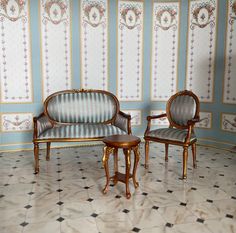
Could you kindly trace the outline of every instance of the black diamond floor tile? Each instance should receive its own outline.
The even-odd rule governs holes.
[[[121,212],[127,213],[131,212],[127,209],[125,209]]]
[[[174,224],[167,222],[165,226],[170,228],[174,226],[172,225]]]
[[[204,223],[205,220],[203,219],[198,218],[196,221],[200,223]]]
[[[152,209],[158,210],[160,208],[157,206],[153,206]]]
[[[131,230],[134,232],[139,232],[141,229],[135,227]]]
[[[226,214],[226,216],[225,217],[233,219],[234,216],[230,214]]]
[[[33,206],[30,205],[27,205],[23,208],[29,209]]]
[[[56,203],[58,204],[56,205],[60,205],[59,206],[64,204],[65,203],[60,201]]]
[[[98,214],[94,213],[90,215],[95,218],[99,215]]]
[[[23,221],[20,225],[24,227],[28,225],[30,223],[24,222]]]
[[[65,220],[63,217],[60,217],[56,220],[60,222],[61,222]]]
[[[89,202],[91,202],[95,199],[90,198],[86,200]]]

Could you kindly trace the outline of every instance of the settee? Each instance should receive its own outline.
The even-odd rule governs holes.
[[[131,116],[121,111],[118,99],[112,93],[101,90],[88,90],[83,89],[79,90],[69,90],[61,91],[51,94],[44,102],[44,112],[37,117],[33,117],[34,127],[33,139],[34,149],[35,169],[35,173],[39,173],[39,143],[46,143],[47,147],[46,154],[46,160],[50,160],[50,146],[52,142],[70,142],[93,141],[101,141],[104,137],[117,134],[131,134]]]

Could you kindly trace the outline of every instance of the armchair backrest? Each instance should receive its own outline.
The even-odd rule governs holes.
[[[44,112],[49,118],[52,122],[59,123],[109,123],[113,122],[119,110],[119,103],[116,97],[112,93],[101,90],[86,90],[82,89],[80,90],[68,90],[57,92],[47,97],[44,104]]]
[[[181,91],[172,96],[171,97],[168,101],[166,108],[166,110],[167,116],[171,126],[182,129],[188,128],[187,123],[190,120],[199,116],[199,99],[193,92],[186,90],[185,91]]]

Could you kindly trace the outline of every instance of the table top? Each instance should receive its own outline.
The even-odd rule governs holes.
[[[104,143],[108,146],[119,148],[130,148],[138,145],[141,141],[142,140],[138,137],[131,135],[114,135],[106,137],[103,140]]]

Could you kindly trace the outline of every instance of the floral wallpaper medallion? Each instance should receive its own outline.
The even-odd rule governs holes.
[[[167,117],[162,117],[164,118],[155,119],[151,120],[151,124],[154,126],[156,125],[162,127],[167,127],[169,126],[169,122]],[[167,110],[152,110],[150,113],[150,115],[160,115],[167,112],[165,111]]]
[[[188,46],[187,54],[187,58],[186,88],[191,90],[197,94],[201,102],[213,102],[213,90],[215,55],[216,32],[217,10],[217,0],[199,0],[197,1],[190,1],[189,16]]]
[[[117,41],[118,51],[118,59],[117,68],[118,76],[117,93],[119,100],[124,101],[138,101],[142,100],[142,80],[143,72],[142,68],[143,60],[143,1],[126,1],[118,0],[118,21],[117,30],[118,37]]]
[[[234,132],[235,134],[236,130],[236,114],[230,114],[224,113],[223,112],[222,116],[221,120],[222,118],[221,126],[222,130],[232,132]]]
[[[108,4],[107,0],[92,0],[94,1],[86,0],[82,0],[81,3],[81,61],[82,87],[87,88],[100,89],[107,90],[108,86]]]
[[[227,27],[226,34],[226,41],[225,60],[226,60],[225,64],[224,83],[223,102],[225,103],[232,104],[236,104],[236,73],[236,66],[232,64],[236,64],[236,55],[235,57],[236,49],[236,1],[234,0],[229,0],[228,3]]]
[[[21,131],[31,131],[33,127],[33,123],[32,121],[33,117],[32,113],[5,113],[1,115],[1,130],[2,132]]]
[[[122,110],[124,113],[132,115],[131,116],[131,125],[133,126],[137,126],[141,125],[141,118],[142,120],[141,114],[142,116],[141,110]]]
[[[25,103],[32,102],[32,93],[31,60],[30,42],[29,21],[29,12],[28,1],[24,0],[0,0],[0,51],[1,49],[0,58],[1,94],[1,103]],[[17,80],[17,86],[15,81],[15,80]]]
[[[178,50],[179,28],[179,3],[177,2],[166,3],[160,2],[153,2],[153,17],[152,40],[152,74],[151,79],[152,83],[151,88],[151,100],[156,101],[167,101],[176,91],[177,74],[178,56]]]
[[[41,30],[41,47],[43,82],[43,97],[44,99],[49,95],[57,91],[71,88],[71,39],[70,0],[40,0]]]
[[[200,122],[196,123],[195,127],[202,128],[209,128],[207,129],[211,128],[212,122],[212,113],[210,112],[200,112]]]

